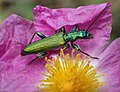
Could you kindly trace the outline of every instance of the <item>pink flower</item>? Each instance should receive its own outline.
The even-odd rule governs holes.
[[[90,53],[90,55],[99,57],[100,59],[97,65],[98,69],[99,72],[105,74],[105,82],[104,86],[99,89],[100,91],[101,92],[111,92],[116,91],[114,92],[119,92],[119,86],[120,84],[119,79],[119,74],[116,74],[120,71],[119,67],[120,65],[116,63],[119,63],[120,56],[119,53],[120,55],[119,49],[120,51],[119,42],[120,38],[116,39],[106,50],[106,46],[109,40],[110,35],[111,31],[111,25],[112,25],[111,21],[112,21],[111,17],[110,8],[108,7],[103,13],[95,22],[91,27],[91,29],[93,28],[97,28],[90,31],[90,32],[94,34],[94,39],[84,40],[78,40],[74,43],[77,43],[81,48],[83,50],[88,53]],[[87,29],[91,23],[92,23],[96,16],[100,14],[100,13],[105,7],[110,5],[109,3],[104,3],[104,4],[85,6],[79,7],[74,9],[72,8],[51,9],[50,9],[46,7],[38,6],[33,9],[34,18],[35,30],[36,31],[40,31],[46,35],[49,36],[53,34],[54,34],[54,30],[56,30],[62,27],[63,26],[65,26],[67,32],[70,32],[70,30],[75,24],[79,24],[81,30],[82,29]],[[112,51],[114,52],[112,54],[110,53]],[[109,53],[109,48],[110,50],[111,51]],[[114,58],[112,57],[113,55],[114,57]],[[70,52],[70,49],[69,50]]]
[[[44,71],[45,67],[44,68],[45,64],[44,59],[40,59],[35,61],[32,65],[28,66],[27,65],[35,56],[36,55],[22,57],[20,54],[24,46],[28,44],[34,32],[39,31],[43,33],[47,36],[54,34],[54,30],[56,30],[64,26],[66,26],[65,27],[68,33],[74,24],[79,24],[80,28],[81,29],[85,29],[92,23],[95,18],[105,7],[110,5],[108,4],[110,3],[103,3],[105,4],[91,5],[87,6],[83,6],[76,8],[50,9],[45,7],[39,6],[33,9],[34,19],[34,23],[31,21],[22,18],[14,14],[10,16],[4,21],[0,27],[0,91],[3,92],[33,92],[39,90],[35,87],[38,83],[39,79],[42,79],[41,71]],[[91,27],[92,28],[100,28],[98,29],[94,29],[90,31],[90,32],[94,34],[94,39],[85,40],[81,40],[74,42],[76,43],[86,52],[93,56],[97,56],[100,57],[100,71],[102,71],[106,74],[107,78],[108,78],[106,83],[107,83],[104,87],[105,92],[113,92],[108,90],[108,86],[109,88],[110,86],[113,91],[116,90],[115,92],[119,92],[119,88],[118,90],[114,89],[116,87],[120,88],[119,87],[119,79],[116,80],[113,75],[114,74],[118,77],[117,72],[119,72],[119,68],[117,64],[115,62],[119,63],[117,59],[120,59],[119,53],[117,49],[120,49],[119,45],[114,48],[115,44],[116,45],[115,43],[119,43],[119,39],[112,43],[108,49],[114,50],[114,51],[110,56],[108,52],[108,50],[103,50],[105,49],[109,39],[111,31],[111,16],[109,6]],[[115,65],[113,66],[115,67],[112,72],[112,68],[109,67],[113,67],[111,63]],[[103,70],[105,66],[107,70],[103,71]],[[19,42],[23,44],[19,44],[16,42]],[[111,72],[105,72],[105,71],[109,71],[108,70]],[[110,65],[109,66],[109,62],[111,62]],[[112,56],[113,54],[114,58]],[[35,31],[34,30],[35,27]]]
[[[105,80],[104,78],[105,82],[105,85],[100,89],[101,91],[99,92],[120,92],[120,37],[118,38],[111,43],[108,48],[107,48],[101,53],[99,57],[100,57],[100,62],[99,60],[98,68],[99,72],[105,74]]]
[[[39,85],[38,86],[39,92],[57,92],[59,89],[59,92],[120,92],[120,52],[120,38],[117,38],[116,40],[111,43],[109,47],[104,50],[99,56],[100,60],[95,61],[91,59],[90,61],[88,58],[81,59],[80,56],[80,54],[75,55],[73,52],[72,55],[66,54],[64,55],[62,50],[59,59],[58,57],[50,59],[46,59],[47,63],[45,67],[46,69],[46,71],[43,70],[43,74],[44,76],[41,80]],[[94,64],[97,63],[96,65]]]
[[[31,92],[35,91],[36,88],[35,85],[38,81],[39,78],[41,78],[40,73],[41,75],[40,68],[44,67],[44,62],[37,62],[37,64],[34,64],[30,66],[27,66],[28,62],[32,60],[35,57],[31,56],[22,57],[20,54],[24,46],[23,44],[27,44],[30,40],[34,32],[33,27],[33,22],[22,18],[14,14],[10,16],[9,16],[2,24],[0,27],[0,92]],[[17,42],[23,43],[22,44],[18,44]]]

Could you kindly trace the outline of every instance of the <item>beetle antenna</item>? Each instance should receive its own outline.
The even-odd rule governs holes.
[[[105,10],[107,7],[107,5],[100,13],[94,20],[88,27],[86,31],[89,32],[87,31],[91,31],[89,29],[95,22]],[[110,7],[109,5],[108,7]]]

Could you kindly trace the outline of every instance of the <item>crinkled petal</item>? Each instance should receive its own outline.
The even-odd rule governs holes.
[[[105,85],[100,89],[105,90],[107,91],[101,91],[104,92],[120,92],[120,38],[117,38],[116,40],[112,42],[108,48],[102,53],[101,53],[100,57],[100,61],[101,61],[99,65],[99,68],[98,68],[101,73],[105,74]]]
[[[0,58],[3,54],[4,56],[5,51],[6,53],[7,51],[11,46],[16,45],[17,41],[19,44],[19,42],[23,44],[27,44],[29,40],[30,40],[33,33],[34,32],[32,28],[33,28],[33,24],[32,21],[29,21],[18,16],[14,14],[13,14],[10,16],[1,24],[0,29],[0,50],[1,54],[0,52]]]
[[[44,60],[42,59],[38,60],[33,63],[33,64],[29,66],[26,64],[36,57],[30,56],[25,56],[25,57],[20,55],[21,52],[24,46],[28,44],[34,32],[33,27],[33,22],[20,17],[14,14],[10,16],[2,23],[2,24],[0,27],[0,92],[32,92],[36,90],[36,88],[35,86],[38,82],[40,78],[41,70],[39,69],[43,69],[44,65],[45,62],[39,62]],[[20,43],[22,44],[17,44]]]
[[[57,30],[64,26],[66,27],[66,31],[69,32],[73,26],[73,25],[78,24],[80,29],[87,29],[88,27],[100,13],[105,7],[107,7],[100,17],[96,20],[94,24],[89,28],[94,30],[90,30],[91,34],[92,32],[94,36],[94,39],[84,40],[78,40],[74,43],[76,43],[80,46],[82,50],[92,55],[96,55],[101,53],[105,48],[110,36],[111,30],[111,18],[110,7],[110,3],[102,3],[104,4],[91,5],[85,6],[81,6],[77,8],[68,8],[52,9],[45,7],[41,6],[37,6],[34,8],[33,9],[34,21],[35,27],[35,31],[39,31],[43,33],[48,36],[49,36],[55,33],[55,30]]]

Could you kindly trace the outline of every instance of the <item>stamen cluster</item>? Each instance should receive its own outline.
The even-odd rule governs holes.
[[[90,65],[90,58],[84,59],[80,59],[80,54],[77,54],[75,58],[74,59],[73,53],[74,55],[74,49],[72,52],[71,56],[68,54],[64,55],[64,53],[62,49],[60,52],[60,56],[57,56],[55,60],[55,58],[50,59],[52,60],[46,58],[47,63],[45,67],[46,67],[47,71],[47,74],[45,73],[42,74],[46,76],[46,79],[43,79],[39,81],[43,83],[39,86],[40,92],[42,91],[43,92],[97,92],[99,87],[103,85],[103,83],[101,82],[99,82],[98,78],[103,75],[97,75],[97,69]]]

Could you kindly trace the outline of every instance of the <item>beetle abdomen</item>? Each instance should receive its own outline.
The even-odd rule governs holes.
[[[63,34],[65,33],[62,32],[58,33],[54,35],[48,37],[34,42],[28,45],[24,48],[23,52],[27,54],[31,54],[45,51],[54,49],[59,47],[65,44],[65,42],[63,36]]]

